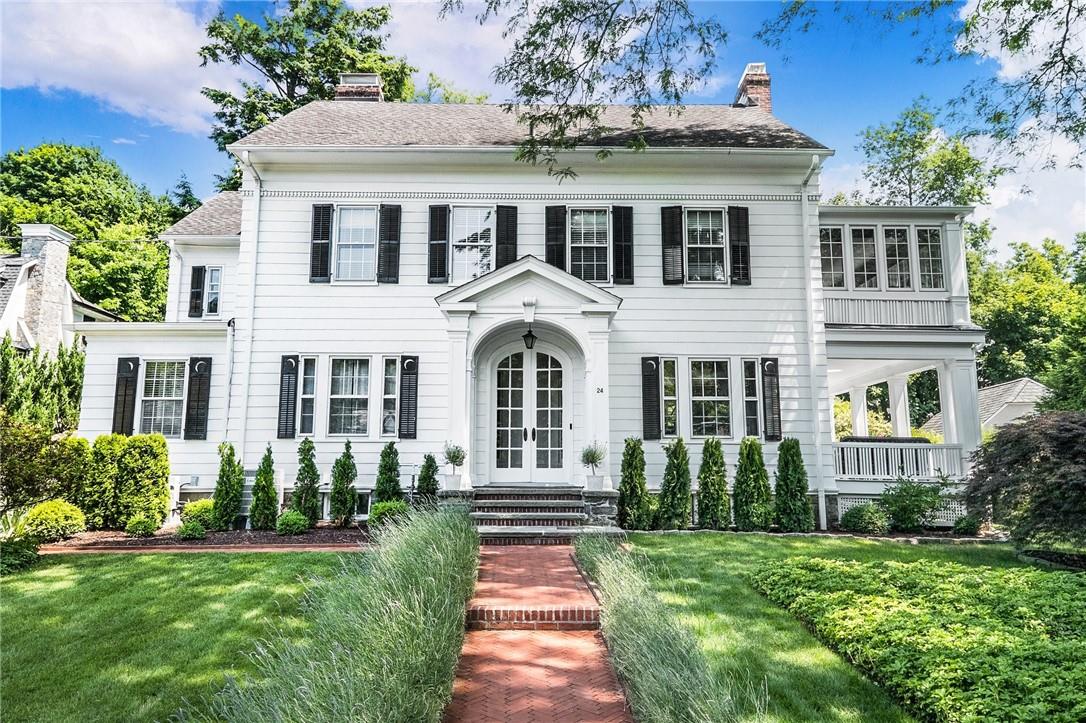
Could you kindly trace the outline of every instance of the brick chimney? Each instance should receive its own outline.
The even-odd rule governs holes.
[[[341,73],[335,91],[335,100],[341,100],[379,102],[383,100],[381,79],[379,73]]]
[[[735,104],[745,106],[755,105],[770,113],[772,112],[770,81],[770,77],[766,69],[765,63],[748,63],[739,82],[735,100]]]
[[[36,343],[47,353],[54,354],[63,340],[62,324],[66,322],[65,313],[71,302],[66,276],[70,242],[74,237],[52,224],[21,224],[20,229],[22,237],[21,257],[38,259],[38,263],[30,270],[27,283],[24,317],[25,322]]]

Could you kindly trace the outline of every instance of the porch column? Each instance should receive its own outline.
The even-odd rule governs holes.
[[[867,386],[858,386],[850,389],[849,393],[852,419],[852,436],[868,436],[867,411],[866,399],[867,391]]]
[[[950,311],[950,322],[956,326],[967,326],[971,324],[969,309],[968,287],[966,261],[962,226],[959,220],[944,225],[946,237],[944,245],[946,256],[947,266],[945,270],[946,276],[945,282],[949,291]]]
[[[962,445],[962,470],[968,472],[970,455],[980,444],[982,433],[979,412],[978,388],[975,359],[967,359],[950,362],[949,376],[953,379],[953,405],[956,428],[955,441]]]
[[[908,437],[911,433],[908,392],[908,375],[895,375],[887,379],[889,394],[889,412],[893,435],[897,437]]]
[[[461,446],[465,452],[464,464],[459,471],[460,476],[459,489],[471,489],[470,469],[473,462],[471,446],[469,396],[469,373],[467,354],[468,315],[449,315],[448,337],[449,341],[448,370],[448,429],[446,438],[449,442]]]
[[[940,410],[942,417],[942,432],[945,443],[952,444],[959,442],[956,414],[957,410],[955,400],[956,393],[954,376],[952,373],[954,362],[950,360],[944,360],[937,368],[940,404]]]
[[[609,367],[609,316],[590,316],[591,329],[588,334],[589,342],[589,357],[586,361],[586,428],[588,432],[588,442],[596,442],[606,446],[607,452],[600,468],[603,476],[602,485],[604,490],[615,489],[611,472],[612,451],[610,442]]]

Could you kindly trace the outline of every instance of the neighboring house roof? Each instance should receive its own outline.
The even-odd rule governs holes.
[[[980,389],[978,393],[978,410],[982,427],[986,425],[1008,404],[1027,404],[1034,406],[1051,391],[1046,386],[1030,378],[1024,377],[1018,379],[994,385]],[[922,430],[943,434],[942,413],[937,413],[922,426]]]
[[[390,102],[315,101],[293,111],[233,144],[235,148],[272,147],[513,147],[526,139],[526,128],[500,105],[399,103]],[[822,144],[789,126],[757,106],[707,105],[687,105],[681,113],[669,113],[664,107],[646,114],[642,134],[650,147],[810,149],[826,149]],[[598,140],[586,140],[585,145],[622,146],[637,137],[628,106],[606,106],[602,112],[601,125],[614,129]]]
[[[23,267],[28,264],[36,261],[36,259],[22,256],[18,254],[0,256],[0,317],[6,309],[16,282]]]
[[[86,312],[93,316],[101,317],[104,319],[116,321],[125,321],[124,317],[90,302],[84,298],[69,284],[73,304],[81,308]]]
[[[237,191],[225,191],[209,199],[196,209],[164,231],[160,235],[164,237],[183,236],[232,236],[240,234],[241,224],[242,194]]]

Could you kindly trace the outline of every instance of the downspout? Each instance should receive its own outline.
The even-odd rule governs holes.
[[[249,170],[256,182],[253,237],[252,263],[249,278],[248,341],[244,372],[244,386],[242,392],[241,423],[239,446],[239,454],[244,461],[247,437],[248,417],[253,349],[255,338],[255,304],[262,195],[262,179],[249,159],[249,151],[245,150],[239,157],[240,163]]]
[[[224,415],[226,426],[223,432],[228,432],[228,427],[230,415],[232,394],[231,395],[234,366],[234,354],[236,330],[236,319],[232,317],[227,322],[228,331],[227,348],[227,392],[225,402],[225,415]]]
[[[172,239],[168,244],[170,252],[175,255],[179,263],[176,277],[177,281],[177,300],[174,305],[173,309],[167,309],[167,315],[174,315],[173,321],[181,321],[177,316],[178,312],[178,305],[181,301],[181,291],[182,277],[184,269],[184,260],[182,254],[177,250],[175,242]]]
[[[820,409],[821,401],[816,383],[817,373],[815,333],[816,335],[816,323],[814,311],[814,290],[810,264],[810,234],[808,188],[811,179],[820,166],[819,156],[813,155],[806,175],[801,185],[802,243],[802,257],[807,303],[807,334],[809,389],[813,421],[813,429],[815,441],[815,460],[818,473],[818,489],[819,529],[827,529],[827,519],[825,499],[824,466],[822,419]]]

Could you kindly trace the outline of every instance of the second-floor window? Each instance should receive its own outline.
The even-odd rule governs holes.
[[[141,403],[140,430],[142,434],[159,433],[168,438],[177,438],[181,436],[183,415],[186,367],[186,361],[147,361],[145,367]]]
[[[376,281],[376,253],[378,212],[376,207],[341,207],[338,211],[334,273],[334,279],[338,281]]]
[[[909,242],[908,229],[903,227],[887,227],[883,229],[884,241],[884,252],[886,261],[887,289],[910,289],[912,285],[910,267]]]
[[[207,316],[217,316],[220,312],[220,301],[222,281],[222,267],[208,267],[207,272],[204,309]]]
[[[609,213],[607,209],[571,209],[569,222],[570,273],[585,281],[601,283],[610,281],[609,268],[610,237],[609,230]]]
[[[332,435],[353,435],[364,436],[368,434],[369,392],[369,358],[332,358],[331,363],[331,375],[329,409],[329,424],[328,433]]]
[[[727,276],[725,271],[727,267],[724,222],[724,212],[720,210],[700,210],[688,209],[686,213],[687,282],[727,282]]]
[[[820,229],[820,240],[822,281],[824,288],[846,288],[844,248],[841,228],[825,227]]]
[[[494,218],[495,210],[491,207],[453,207],[451,211],[452,217],[451,270],[453,283],[458,284],[478,277],[489,272],[493,267]]]
[[[851,243],[853,262],[854,284],[856,289],[879,289],[878,275],[877,246],[875,240],[875,228],[851,228]]]
[[[918,228],[917,232],[918,250],[919,261],[918,265],[920,284],[921,289],[941,289],[945,287],[943,267],[942,247],[940,229],[936,228]]]

